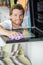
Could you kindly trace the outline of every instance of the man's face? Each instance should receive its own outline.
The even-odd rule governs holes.
[[[20,26],[22,24],[23,20],[23,14],[22,10],[16,9],[15,8],[12,12],[11,19],[14,24]]]

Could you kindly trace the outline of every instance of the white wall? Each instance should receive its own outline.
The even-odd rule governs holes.
[[[9,8],[5,7],[0,7],[0,22],[2,22],[7,19],[9,19]]]
[[[25,52],[26,50],[26,54],[30,59],[32,63],[32,65],[43,65],[43,41],[37,41],[33,42],[29,42],[27,43],[25,48],[26,48]]]

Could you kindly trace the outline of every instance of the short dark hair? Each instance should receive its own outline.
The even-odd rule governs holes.
[[[20,4],[14,4],[10,10],[10,15],[11,15],[13,10],[16,9],[22,10],[24,16],[24,9],[22,5]]]

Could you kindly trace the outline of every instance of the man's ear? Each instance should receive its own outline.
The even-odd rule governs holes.
[[[10,15],[9,18],[12,19],[12,15]]]

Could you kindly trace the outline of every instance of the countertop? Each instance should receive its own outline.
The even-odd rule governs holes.
[[[32,29],[32,32],[29,28],[28,30],[30,30],[28,33],[28,35],[25,35],[24,38],[23,38],[19,40],[12,40],[10,39],[6,36],[0,36],[0,37],[6,44],[11,43],[22,43],[26,42],[39,41],[43,41],[43,34],[42,36],[40,32],[40,36],[38,32],[37,34],[36,31],[39,32],[35,29]],[[20,28],[19,31],[22,31]],[[2,42],[2,41],[1,40],[1,42]]]

